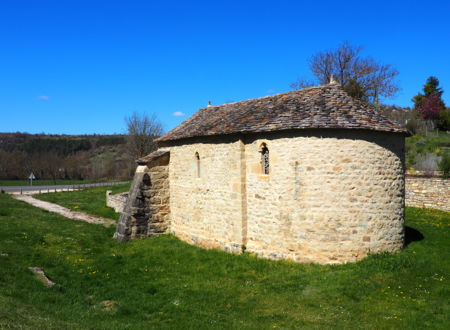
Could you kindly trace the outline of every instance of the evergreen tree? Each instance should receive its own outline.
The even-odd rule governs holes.
[[[438,129],[445,129],[446,125],[446,119],[448,115],[445,108],[445,104],[442,99],[443,89],[439,85],[439,79],[433,76],[430,76],[423,87],[423,93],[419,93],[411,99],[414,104],[414,109],[420,117],[422,119],[426,121],[428,128],[434,128],[436,122]]]
[[[425,98],[433,96],[437,96],[438,100],[439,98],[440,107],[445,110],[445,105],[442,99],[443,90],[439,85],[439,79],[433,76],[430,76],[423,87],[423,93],[419,93],[411,99],[414,104],[414,108],[418,110],[422,104]]]

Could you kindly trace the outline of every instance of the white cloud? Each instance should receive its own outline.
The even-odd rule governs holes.
[[[185,115],[184,113],[180,111],[177,111],[171,114],[174,116],[179,117],[185,116]]]
[[[41,100],[48,100],[49,98],[50,97],[46,95],[43,95],[36,97]]]
[[[276,93],[275,90],[271,89],[270,89],[265,92],[268,94],[275,94]]]

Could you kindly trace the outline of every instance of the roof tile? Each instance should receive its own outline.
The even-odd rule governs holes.
[[[402,133],[408,132],[398,124],[391,121],[379,113],[373,108],[349,96],[339,84],[328,84],[255,99],[203,108],[199,110],[192,116],[157,140],[162,141],[170,141],[193,137],[231,134],[238,133],[251,133],[298,129],[322,128],[362,129]]]

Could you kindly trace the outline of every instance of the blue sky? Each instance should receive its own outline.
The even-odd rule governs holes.
[[[134,111],[157,115],[168,131],[211,100],[214,105],[288,91],[290,83],[300,76],[311,77],[306,60],[318,51],[335,47],[345,40],[364,47],[363,55],[368,55],[383,63],[392,64],[400,73],[399,80],[402,90],[397,97],[385,103],[411,106],[410,100],[421,88],[428,76],[437,75],[445,91],[444,100],[450,106],[450,1],[441,1],[221,1],[15,1],[1,1],[0,8],[0,132],[12,132],[82,134],[125,133],[124,118]]]

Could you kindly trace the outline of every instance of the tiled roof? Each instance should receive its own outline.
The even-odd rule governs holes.
[[[144,165],[151,161],[155,160],[159,158],[164,155],[169,153],[169,150],[162,150],[160,149],[153,152],[148,155],[141,158],[136,161],[138,165]]]
[[[407,134],[406,130],[396,123],[392,122],[374,109],[351,97],[345,92],[339,84],[332,84],[317,86],[275,95],[238,102],[203,108],[199,110],[192,116],[157,140],[158,141],[170,141],[193,137],[220,135],[239,133],[252,133],[299,129],[325,128],[358,129],[403,133]]]

